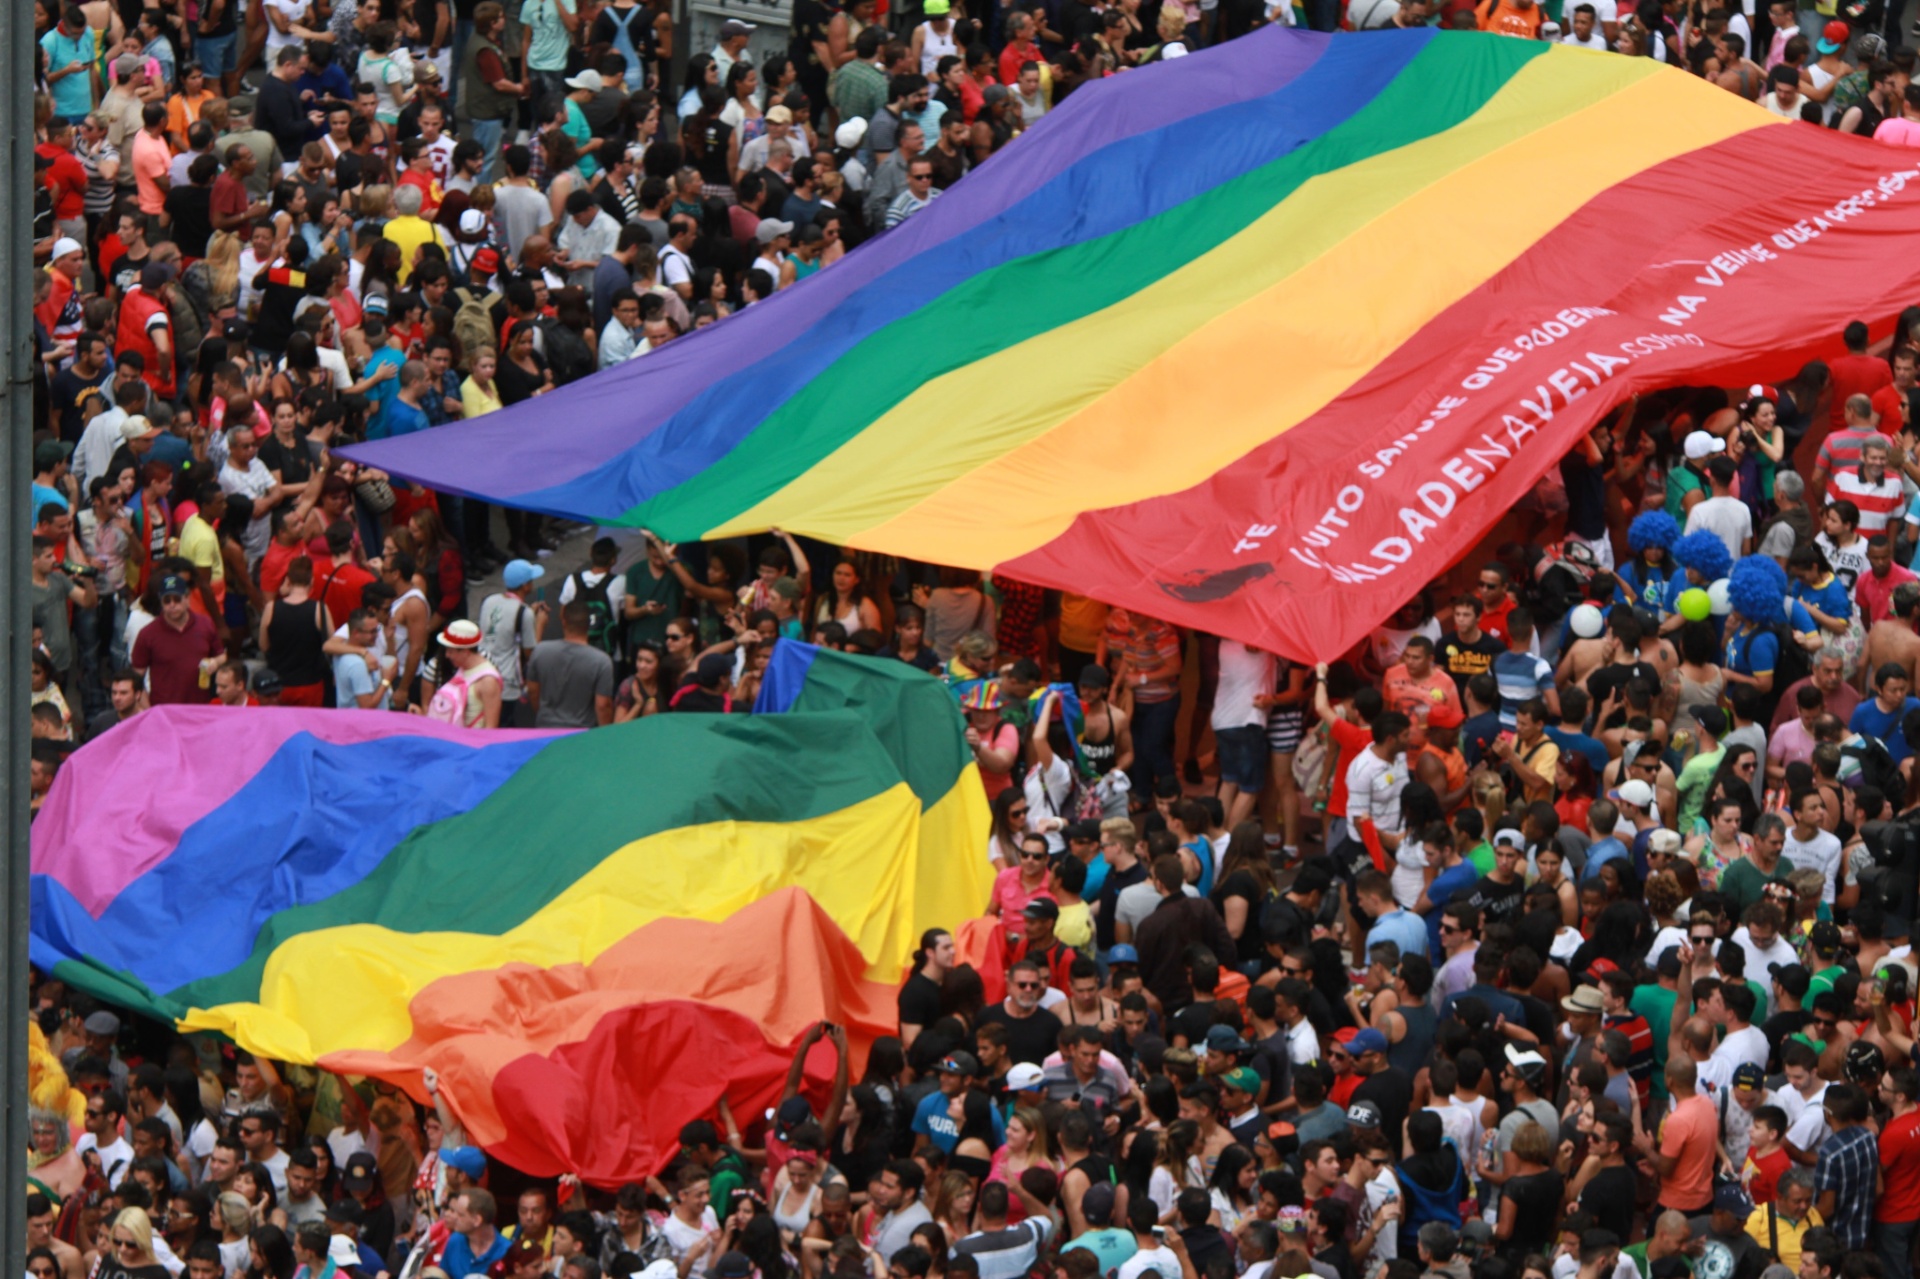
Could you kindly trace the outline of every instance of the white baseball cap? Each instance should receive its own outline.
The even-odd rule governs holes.
[[[1041,1067],[1032,1063],[1018,1063],[1009,1070],[1006,1083],[1009,1091],[1022,1091],[1038,1087],[1044,1079],[1044,1073]]]
[[[1726,446],[1725,441],[1703,430],[1697,430],[1688,434],[1684,442],[1684,453],[1689,460],[1699,460],[1725,451]]]
[[[1652,786],[1643,780],[1637,778],[1628,780],[1611,792],[1611,797],[1642,809],[1650,809],[1655,799],[1655,792]]]
[[[70,254],[83,252],[83,246],[76,240],[70,237],[61,237],[55,241],[50,254],[49,261],[56,261]]]

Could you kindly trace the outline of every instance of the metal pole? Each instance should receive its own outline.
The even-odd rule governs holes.
[[[0,547],[4,547],[4,576],[0,578],[0,635],[4,635],[4,666],[0,672],[0,817],[5,822],[5,871],[0,877],[0,906],[4,906],[6,965],[0,993],[0,1135],[17,1174],[23,1170],[28,1141],[27,1091],[29,803],[31,621],[29,556],[23,491],[30,485],[33,421],[32,364],[34,357],[31,310],[33,181],[33,69],[37,53],[32,4],[5,3],[0,47],[12,69],[5,86],[6,194],[0,205],[0,273],[6,287],[0,298],[0,357],[4,357],[4,377],[0,377],[0,494],[10,495],[0,505]],[[25,1253],[25,1198],[17,1189],[0,1195],[0,1267],[22,1266]]]

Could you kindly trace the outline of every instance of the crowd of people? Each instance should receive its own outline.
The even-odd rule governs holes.
[[[432,1101],[143,1024],[39,975],[37,1019],[87,1105],[84,1124],[37,1111],[26,1188],[34,1279],[630,1279],[1307,1279],[1911,1279],[1920,1196],[1914,920],[1920,647],[1920,308],[1848,326],[1839,355],[1774,386],[1675,389],[1629,402],[1574,447],[1485,541],[1340,661],[1316,666],[999,575],[851,553],[783,533],[700,546],[597,537],[577,571],[547,571],[570,525],[409,484],[336,456],[335,446],[477,418],[638,357],[819,272],[918,213],[1084,84],[1274,24],[1469,27],[1662,59],[1786,115],[1904,146],[1920,145],[1920,95],[1898,5],[1773,4],[1764,12],[1631,2],[1206,3],[796,0],[787,51],[756,56],[739,20],[676,73],[678,28],[658,1],[36,3],[40,22],[33,536],[35,807],[72,748],[157,705],[291,706],[423,715],[469,727],[596,727],[668,712],[744,712],[782,636],[910,664],[951,685],[991,808],[993,889],[975,929],[927,934],[900,992],[898,1033],[856,1046],[839,1026],[810,1031],[773,1112],[694,1118],[659,1176],[617,1189],[526,1177],[472,1146],[429,1075]],[[800,1088],[812,1051],[840,1064],[825,1104]]]

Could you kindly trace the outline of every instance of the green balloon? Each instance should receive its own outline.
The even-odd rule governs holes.
[[[1696,587],[1682,592],[1677,599],[1678,611],[1683,618],[1689,621],[1702,621],[1708,619],[1711,614],[1711,600],[1707,591]]]

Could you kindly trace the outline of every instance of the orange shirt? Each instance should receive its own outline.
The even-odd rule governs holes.
[[[1661,1127],[1659,1153],[1664,1157],[1678,1159],[1672,1175],[1663,1179],[1661,1201],[1664,1206],[1687,1211],[1701,1211],[1712,1202],[1711,1176],[1716,1155],[1717,1116],[1713,1102],[1703,1095],[1697,1093],[1676,1106]]]
[[[1416,746],[1424,745],[1427,714],[1436,706],[1449,705],[1464,719],[1464,709],[1461,704],[1457,686],[1452,677],[1436,665],[1431,667],[1427,676],[1415,680],[1404,662],[1388,669],[1384,674],[1382,689],[1387,706],[1408,716],[1412,723],[1411,743]]]
[[[1486,0],[1477,10],[1480,31],[1536,39],[1544,18],[1538,4],[1530,4],[1522,8],[1507,0]]]

